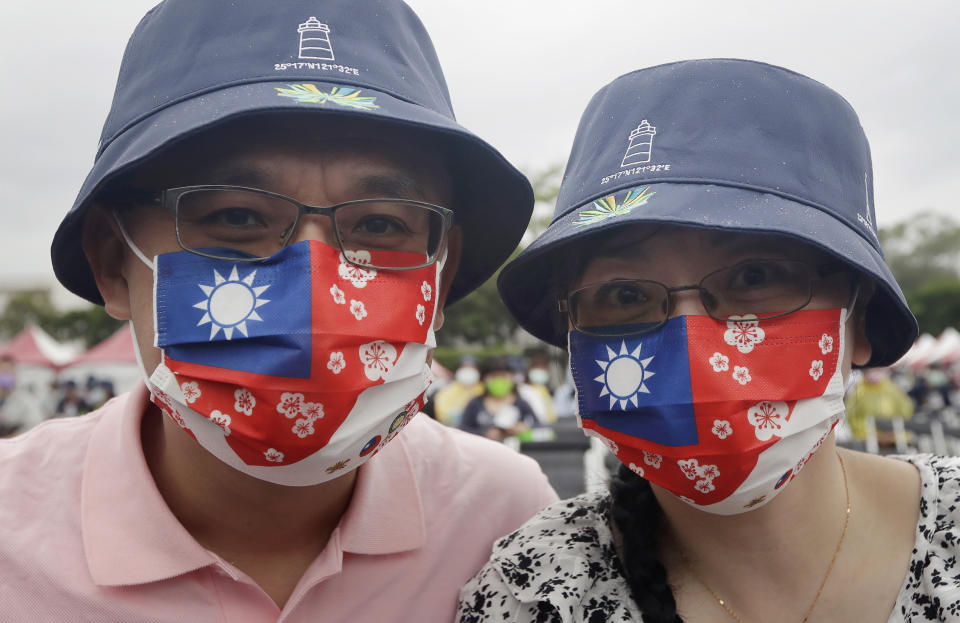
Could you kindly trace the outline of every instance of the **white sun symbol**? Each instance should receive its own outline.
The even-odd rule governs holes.
[[[608,357],[607,361],[595,360],[604,373],[594,379],[604,385],[599,397],[610,395],[610,409],[619,402],[620,409],[625,410],[628,400],[635,408],[638,404],[637,396],[639,392],[650,393],[644,382],[655,374],[646,367],[654,357],[649,357],[643,360],[639,359],[642,344],[638,344],[632,352],[628,352],[625,342],[621,341],[620,353],[616,353],[610,347],[606,347]]]
[[[227,340],[231,339],[235,329],[245,336],[248,336],[246,321],[263,321],[255,310],[270,300],[258,298],[270,285],[253,286],[256,270],[251,271],[243,280],[239,278],[237,267],[234,266],[227,280],[214,268],[214,286],[198,284],[207,297],[193,306],[206,311],[196,326],[211,323],[210,341],[222,329]]]

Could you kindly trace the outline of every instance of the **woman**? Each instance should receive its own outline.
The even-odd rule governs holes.
[[[464,408],[460,428],[469,432],[485,436],[500,442],[507,437],[519,435],[538,425],[537,418],[531,406],[518,395],[514,377],[514,373],[506,359],[496,358],[486,361],[482,367],[483,394],[472,399]]]
[[[525,328],[551,344],[568,345],[582,427],[605,442],[623,464],[608,490],[557,503],[496,544],[491,560],[461,592],[460,621],[858,621],[959,620],[960,587],[955,566],[959,462],[933,457],[884,458],[837,449],[832,430],[843,414],[843,386],[852,366],[888,366],[905,352],[918,334],[915,320],[882,257],[875,232],[869,148],[854,111],[840,96],[818,82],[778,67],[740,60],[699,60],[648,68],[620,77],[595,95],[581,121],[552,223],[545,233],[503,271],[498,285],[509,308]]]

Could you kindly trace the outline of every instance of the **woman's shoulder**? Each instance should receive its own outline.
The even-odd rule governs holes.
[[[460,621],[532,621],[547,612],[553,617],[541,620],[571,621],[575,620],[638,621],[635,612],[632,617],[629,590],[622,576],[609,524],[610,504],[609,492],[603,491],[556,502],[536,515],[520,528],[496,542],[489,563],[461,590]],[[603,619],[589,618],[595,614]]]
[[[921,483],[921,496],[915,544],[905,583],[896,604],[895,613],[909,620],[911,616],[926,617],[930,620],[956,620],[960,615],[960,567],[957,563],[960,555],[960,458],[925,454],[897,457],[910,463],[919,471]]]

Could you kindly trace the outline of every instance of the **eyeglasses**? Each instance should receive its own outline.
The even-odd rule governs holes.
[[[761,319],[781,317],[804,308],[812,298],[814,283],[828,276],[843,272],[844,268],[840,263],[825,264],[815,268],[802,261],[773,259],[750,259],[708,274],[698,284],[670,287],[655,281],[639,279],[619,279],[590,284],[576,290],[558,300],[560,311],[566,313],[576,330],[593,335],[626,335],[646,333],[658,329],[668,321],[673,307],[673,293],[697,289],[704,308],[709,316],[722,322],[737,316],[752,315]]]
[[[389,251],[398,253],[377,253],[362,267],[392,270],[410,270],[428,266],[435,262],[453,222],[453,210],[424,202],[394,198],[360,199],[325,207],[310,206],[283,195],[259,189],[226,185],[198,185],[167,189],[154,200],[175,214],[177,241],[184,250],[203,256],[234,261],[258,261],[268,258],[288,245],[303,215],[326,215],[331,219],[336,240],[348,262],[355,251]]]

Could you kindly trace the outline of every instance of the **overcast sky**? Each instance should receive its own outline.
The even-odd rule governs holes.
[[[953,0],[901,2],[877,0],[842,1],[585,0],[410,0],[434,39],[460,122],[498,147],[514,163],[529,173],[566,159],[581,112],[594,92],[620,74],[642,67],[685,58],[722,57],[750,58],[781,65],[818,79],[843,94],[858,112],[873,148],[879,225],[889,225],[926,209],[955,214],[953,185],[960,176],[960,83],[958,34],[960,3]],[[0,232],[0,287],[55,284],[49,260],[49,242],[89,169],[111,98],[123,49],[130,32],[154,0],[47,0],[4,0],[0,5],[0,44],[4,95],[0,101],[0,187],[5,195],[0,210],[5,225]]]

